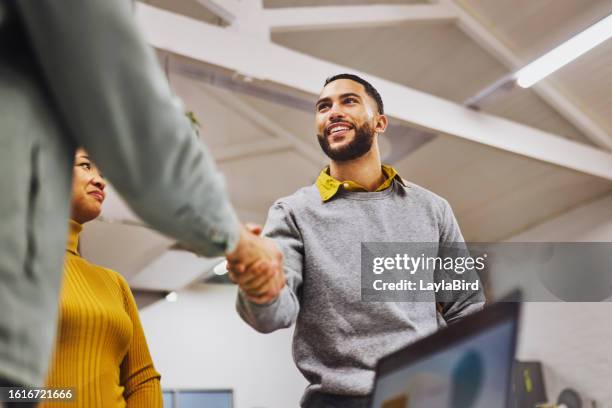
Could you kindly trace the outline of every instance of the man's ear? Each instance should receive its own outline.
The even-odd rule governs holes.
[[[376,120],[375,129],[374,129],[376,133],[380,134],[384,133],[388,125],[388,118],[383,114],[378,114]]]

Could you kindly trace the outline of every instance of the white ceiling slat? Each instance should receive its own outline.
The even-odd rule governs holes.
[[[439,21],[452,20],[456,18],[456,14],[447,6],[438,4],[432,5],[378,5],[344,6],[302,7],[294,7],[263,10],[263,19],[273,32],[280,32],[344,28],[358,28],[385,25],[410,21]]]
[[[531,88],[541,97],[577,128],[581,131],[596,145],[612,151],[612,137],[594,121],[571,101],[553,86],[545,81],[541,81]],[[440,0],[440,3],[453,10],[458,19],[458,26],[473,40],[488,51],[513,72],[526,65],[525,63],[478,21],[461,7],[450,0]]]
[[[588,174],[612,180],[612,154],[574,142],[563,139],[555,135],[513,122],[482,113],[474,112],[457,104],[432,96],[386,80],[367,75],[386,97],[387,112],[390,116],[422,129],[455,136]],[[321,81],[332,73],[343,72],[354,70],[304,55],[271,43],[203,23],[138,3],[136,17],[146,37],[153,46],[200,61],[233,70],[252,78],[272,81],[283,86],[316,95],[320,91]]]
[[[229,28],[231,30],[237,31],[244,35],[259,38],[259,39],[268,41],[270,37],[270,31],[267,25],[265,24],[262,16],[263,12],[263,4],[262,0],[243,0],[241,3],[241,7],[238,12],[237,17]]]

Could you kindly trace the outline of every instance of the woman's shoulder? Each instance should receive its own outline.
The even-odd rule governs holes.
[[[112,283],[118,290],[121,294],[123,301],[124,308],[128,308],[131,303],[132,294],[128,283],[125,277],[118,272],[109,268],[101,266],[97,266],[100,272],[105,275],[105,279]]]
[[[129,286],[125,277],[118,272],[110,268],[92,263],[93,262],[86,261],[89,265],[91,267],[96,270],[96,274],[98,274],[101,278],[118,286],[123,290]]]
[[[100,266],[98,266],[103,273],[105,273],[108,278],[112,280],[123,289],[124,289],[129,286],[124,276],[118,272],[112,269],[106,267]]]

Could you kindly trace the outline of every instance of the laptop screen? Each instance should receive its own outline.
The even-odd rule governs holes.
[[[516,329],[519,305],[515,303],[500,303],[466,318],[381,360],[377,368],[377,375],[371,407],[378,408],[505,408],[508,394],[516,343]]]

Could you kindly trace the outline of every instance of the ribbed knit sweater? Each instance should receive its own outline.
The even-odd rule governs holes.
[[[366,396],[371,393],[376,363],[380,358],[466,315],[482,308],[482,293],[466,293],[462,301],[448,305],[439,313],[434,302],[361,302],[360,250],[362,242],[420,242],[451,243],[462,242],[463,238],[452,211],[447,201],[424,188],[395,180],[388,189],[375,192],[340,191],[328,201],[323,201],[315,185],[300,189],[291,196],[279,199],[270,210],[263,234],[274,239],[283,251],[287,285],[275,301],[266,305],[251,303],[239,292],[237,307],[243,319],[258,331],[269,332],[296,324],[293,341],[293,354],[296,364],[309,383],[301,405],[311,407],[310,399],[317,393],[344,395],[352,397]]]
[[[42,408],[62,407],[105,408],[162,408],[160,375],[156,372],[148,349],[135,302],[128,285],[124,278],[116,272],[90,263],[81,257],[77,251],[79,234],[83,226],[71,220],[64,267],[64,278],[61,292],[58,328],[55,349],[47,379],[47,387],[71,387],[75,389],[75,401],[71,403],[43,403]]]

